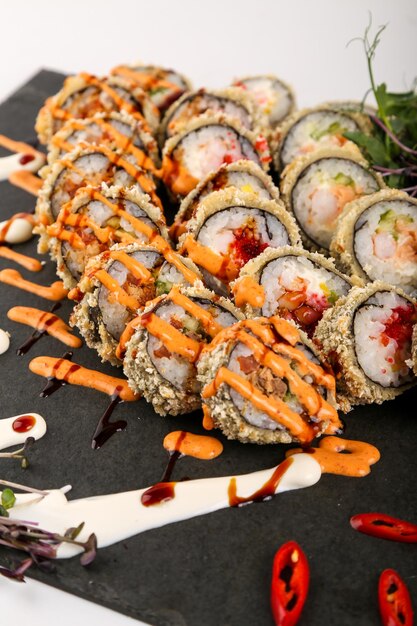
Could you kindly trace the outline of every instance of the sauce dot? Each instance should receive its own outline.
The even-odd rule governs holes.
[[[36,422],[36,418],[31,415],[22,415],[15,419],[12,424],[12,427],[15,432],[22,433],[28,432],[30,430],[35,426]]]
[[[24,165],[34,160],[36,158],[31,154],[23,154],[19,159],[19,163],[22,165]]]

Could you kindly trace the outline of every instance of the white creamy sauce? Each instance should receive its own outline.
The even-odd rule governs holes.
[[[65,494],[71,487],[64,487],[59,490],[52,490],[43,498],[37,494],[16,494],[16,504],[10,511],[10,518],[39,523],[40,528],[62,534],[70,527],[76,527],[83,521],[85,526],[77,539],[84,542],[92,532],[96,534],[99,548],[105,547],[148,530],[209,513],[229,507],[228,489],[232,476],[193,480],[175,483],[175,498],[155,505],[146,507],[141,504],[141,497],[145,489],[68,501]],[[319,464],[311,455],[302,453],[292,456],[293,461],[279,482],[275,494],[314,485],[321,478],[321,469]],[[276,468],[236,476],[237,496],[248,497],[263,487],[271,477]],[[58,549],[57,558],[71,557],[83,551],[79,547],[63,543]]]
[[[0,355],[6,352],[8,349],[10,345],[10,334],[4,330],[0,329]]]
[[[35,173],[45,164],[45,157],[40,153],[36,155],[33,154],[34,158],[28,162],[23,164],[19,160],[24,156],[23,153],[16,153],[9,156],[0,158],[0,181],[7,180],[12,173],[19,170],[26,170]]]
[[[42,416],[36,413],[26,413],[23,414],[0,420],[0,450],[19,445],[23,445],[25,441],[28,437],[32,437],[37,440],[41,438],[45,435],[47,428],[45,420]],[[31,416],[35,419],[35,423],[31,429],[22,433],[16,432],[13,428],[13,423],[18,419],[26,415]]]
[[[4,238],[4,242],[11,244],[17,244],[22,243],[27,241],[32,238],[33,232],[33,225],[28,219],[22,218],[16,218],[11,223]],[[8,219],[4,221],[0,222],[0,233],[9,221]]]

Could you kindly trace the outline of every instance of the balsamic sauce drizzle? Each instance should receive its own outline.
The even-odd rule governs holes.
[[[43,336],[48,333],[46,329],[40,330],[35,329],[31,335],[28,338],[21,346],[16,349],[16,354],[19,356],[25,355],[36,342]],[[61,307],[61,303],[57,302],[54,303],[49,312],[53,313]],[[55,320],[53,318],[49,323],[46,324],[47,326],[53,324]]]
[[[43,397],[48,397],[56,391],[63,386],[67,384],[67,381],[63,379],[58,379],[53,376],[49,376],[47,379],[47,383],[38,396]],[[71,360],[73,355],[73,351],[66,351],[63,355],[60,360],[58,360],[54,368],[56,371],[64,359]],[[71,367],[72,371],[76,371],[81,366],[75,365]]]
[[[122,401],[119,396],[121,387],[116,387],[115,392],[110,397],[110,402],[98,422],[91,443],[91,447],[96,450],[102,447],[106,441],[116,433],[125,430],[127,426],[127,422],[124,420],[118,420],[114,422],[110,422],[110,418],[117,405]]]

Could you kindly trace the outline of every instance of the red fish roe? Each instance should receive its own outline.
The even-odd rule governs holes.
[[[235,260],[241,268],[246,263],[260,254],[269,246],[258,237],[248,228],[244,228],[242,229],[237,229],[234,233],[235,240],[232,246],[233,253]]]
[[[385,323],[385,328],[381,336],[382,342],[387,344],[389,338],[395,340],[400,346],[407,342],[411,341],[413,326],[417,320],[417,313],[415,307],[411,304],[407,306],[399,306],[393,309],[391,315]]]

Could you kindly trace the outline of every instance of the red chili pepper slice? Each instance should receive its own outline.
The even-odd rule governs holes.
[[[383,626],[413,626],[413,610],[408,589],[404,582],[396,571],[391,569],[385,569],[380,576],[378,590],[379,607]]]
[[[351,526],[356,530],[365,534],[393,541],[409,543],[417,543],[417,525],[412,523],[389,516],[385,514],[377,513],[365,513],[353,516],[350,520]]]
[[[275,555],[273,565],[271,588],[271,606],[274,619],[276,626],[294,626],[299,620],[307,596],[309,584],[309,566],[306,556],[299,545],[294,541],[289,541],[281,546]]]

